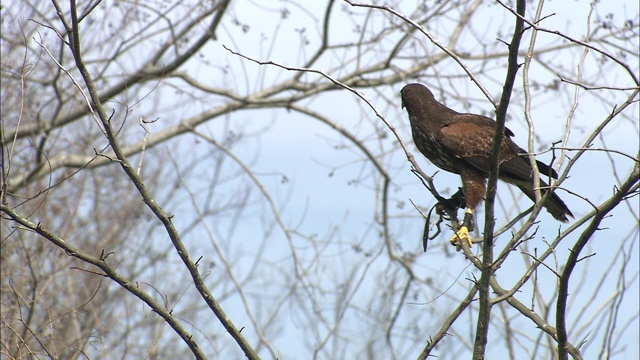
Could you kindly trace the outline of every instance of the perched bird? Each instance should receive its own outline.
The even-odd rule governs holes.
[[[451,244],[458,245],[463,241],[471,245],[471,239],[468,233],[473,211],[485,196],[486,190],[485,180],[488,176],[490,165],[490,159],[496,124],[494,120],[480,115],[456,112],[437,101],[431,91],[422,84],[415,83],[404,86],[401,91],[402,107],[407,109],[414,141],[419,150],[436,166],[446,171],[460,175],[466,207],[465,221],[458,232],[451,239]],[[527,152],[512,141],[513,132],[505,127],[499,154],[499,179],[516,186],[527,196],[535,201],[533,181],[533,171]],[[551,193],[542,204],[554,218],[563,222],[568,222],[567,216],[574,216],[557,194]],[[557,173],[546,164],[536,161],[540,175],[557,178]],[[540,185],[543,196],[547,191],[548,185],[540,178]]]

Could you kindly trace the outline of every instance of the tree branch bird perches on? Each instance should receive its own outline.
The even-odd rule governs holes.
[[[492,145],[497,122],[487,117],[474,114],[456,112],[437,101],[431,91],[423,84],[413,83],[405,86],[401,91],[402,107],[406,108],[411,125],[414,142],[422,154],[436,166],[446,171],[460,175],[466,208],[463,224],[450,241],[454,245],[459,246],[462,241],[472,244],[469,232],[473,211],[485,196],[486,192],[485,180],[488,176]],[[516,186],[528,197],[535,201],[533,170],[526,151],[515,144],[512,140],[513,132],[505,127],[499,154],[499,179]],[[558,195],[552,192],[545,200],[543,205],[554,218],[563,222],[568,222],[568,217],[574,216]],[[557,172],[541,161],[536,161],[539,173],[557,179]],[[548,191],[548,185],[540,178],[540,185],[543,197]]]

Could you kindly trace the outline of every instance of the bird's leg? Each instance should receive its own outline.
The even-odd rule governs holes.
[[[462,225],[455,234],[451,237],[450,242],[451,244],[456,246],[456,250],[459,251],[463,242],[466,242],[471,248],[472,242],[471,238],[469,234],[469,229],[473,229],[473,213],[471,208],[466,208],[464,219]]]

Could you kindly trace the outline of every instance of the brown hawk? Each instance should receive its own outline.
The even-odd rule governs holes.
[[[430,90],[422,84],[407,84],[401,91],[402,107],[407,110],[412,130],[413,139],[420,152],[438,167],[446,171],[460,175],[466,206],[465,220],[459,231],[451,239],[452,244],[459,244],[463,240],[472,245],[468,232],[473,211],[485,196],[486,190],[485,180],[488,176],[491,152],[496,126],[496,122],[490,118],[475,114],[459,113],[438,102]],[[527,196],[535,201],[533,181],[533,171],[526,151],[515,144],[512,140],[513,132],[505,127],[499,154],[499,179],[516,186]],[[542,204],[554,218],[563,222],[567,222],[572,213],[558,195],[551,193]],[[546,164],[536,161],[540,174],[557,178],[557,173]],[[540,178],[540,186],[543,196],[547,191],[548,185]]]

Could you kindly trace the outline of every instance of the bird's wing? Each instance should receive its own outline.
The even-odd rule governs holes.
[[[441,136],[435,139],[441,142],[443,150],[455,157],[462,160],[483,172],[487,171],[489,167],[488,161],[490,156],[493,131],[491,127],[483,126],[473,122],[463,121],[465,122],[455,122],[444,125],[441,129]]]
[[[455,122],[461,123],[459,122],[465,123],[474,124],[482,128],[487,128],[491,129],[491,132],[495,132],[496,121],[488,117],[475,114],[465,113],[463,114],[458,114],[455,118]],[[504,135],[508,137],[514,136],[514,134],[508,127],[504,127]]]
[[[456,121],[465,123],[474,124],[485,131],[489,130],[492,134],[488,138],[493,139],[496,123],[493,119],[480,115],[465,113],[467,114],[460,114],[456,117]],[[506,149],[505,157],[511,157],[512,154],[524,158],[528,164],[527,151],[517,146],[510,138],[514,136],[514,134],[509,128],[505,127],[504,129],[503,146],[503,153]],[[558,175],[556,171],[541,161],[536,160],[537,167],[541,175],[551,177],[557,179]],[[526,169],[520,169],[519,174],[524,175],[524,170],[530,171],[531,167],[527,164]],[[525,166],[520,163],[516,163],[511,166],[516,166],[520,167]]]
[[[487,175],[490,167],[490,157],[496,123],[487,118],[491,122],[479,121],[467,121],[450,123],[441,128],[441,136],[439,140],[442,144],[444,150]],[[501,177],[511,178],[515,180],[530,180],[532,172],[529,160],[521,154],[526,153],[511,141],[510,137],[513,133],[505,131],[505,137],[503,137],[499,162]]]

